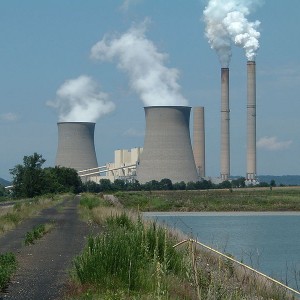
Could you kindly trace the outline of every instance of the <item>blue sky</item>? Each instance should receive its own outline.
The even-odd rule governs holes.
[[[95,142],[98,161],[100,165],[113,160],[113,153],[115,149],[143,146],[143,135],[145,125],[143,103],[137,93],[130,87],[128,74],[117,67],[117,62],[97,61],[90,58],[91,48],[105,36],[125,33],[134,24],[139,24],[149,19],[145,36],[156,46],[158,52],[168,54],[165,66],[178,69],[181,94],[188,100],[190,106],[204,106],[206,131],[206,172],[208,176],[219,176],[220,155],[220,64],[216,54],[210,47],[204,33],[203,11],[208,1],[196,0],[130,0],[125,1],[109,0],[57,0],[49,1],[29,0],[25,1],[3,0],[0,4],[0,97],[1,101],[0,120],[0,177],[10,179],[9,169],[22,162],[23,156],[38,152],[47,160],[45,165],[52,166],[55,161],[57,146],[57,130],[58,112],[45,104],[57,98],[56,92],[66,81],[84,75],[92,78],[115,106],[113,111],[99,118],[96,123]],[[268,174],[275,175],[299,174],[300,152],[299,129],[300,94],[299,27],[300,0],[279,1],[265,0],[263,5],[258,7],[248,17],[250,21],[260,20],[260,48],[256,59],[257,67],[257,139],[258,143],[257,162],[258,175]],[[231,148],[231,174],[245,176],[246,170],[246,58],[242,49],[233,46],[230,67]]]

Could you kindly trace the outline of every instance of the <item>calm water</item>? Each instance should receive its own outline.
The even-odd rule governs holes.
[[[170,227],[175,227],[203,243],[214,247],[222,252],[232,254],[238,259],[279,280],[298,290],[300,289],[300,213],[183,213],[179,214],[149,213],[145,213],[145,216],[153,218],[161,222],[165,222]],[[299,273],[295,281],[295,272]]]

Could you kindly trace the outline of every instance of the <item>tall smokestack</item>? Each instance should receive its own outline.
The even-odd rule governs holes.
[[[95,123],[87,122],[57,122],[58,128],[58,146],[56,158],[56,165],[59,166],[68,167],[76,169],[77,171],[94,168],[98,167],[94,143],[94,133]]]
[[[192,110],[194,110],[194,116],[193,121],[194,119],[193,142],[193,150],[196,167],[199,177],[201,178],[205,177],[205,132],[204,111],[204,107],[196,107]]]
[[[256,121],[256,65],[255,61],[248,61],[247,64],[247,170],[246,179],[250,181],[256,180]]]
[[[191,108],[184,106],[153,106],[149,107],[145,107],[146,126],[146,130],[144,146],[137,169],[137,179],[141,184],[153,180],[161,181],[161,179],[168,178],[174,183],[183,181],[186,182],[197,182],[198,178],[190,138],[189,126],[190,112]]]
[[[230,119],[229,98],[229,68],[221,68],[221,163],[220,174],[221,180],[228,180],[230,175],[230,127],[229,123]]]

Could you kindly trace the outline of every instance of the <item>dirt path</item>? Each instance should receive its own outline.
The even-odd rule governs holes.
[[[16,229],[10,232],[0,239],[0,252],[13,251],[16,255],[19,266],[16,273],[4,294],[0,294],[0,299],[39,299],[62,299],[61,293],[68,276],[68,269],[71,266],[72,258],[80,252],[85,244],[86,237],[91,233],[91,229],[84,222],[80,221],[76,211],[76,207],[79,202],[79,197],[76,197],[70,201],[65,200],[60,209],[52,208],[46,209],[37,217],[23,223]],[[30,230],[36,224],[55,221],[56,226],[51,232],[47,234],[35,244],[31,246],[24,246],[23,244],[25,233]]]

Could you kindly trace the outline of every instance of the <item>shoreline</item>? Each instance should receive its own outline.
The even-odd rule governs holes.
[[[141,212],[143,216],[149,217],[162,216],[212,216],[210,217],[219,216],[225,217],[228,216],[230,217],[235,216],[300,216],[300,211],[264,211],[266,212],[258,211],[239,211],[207,212],[179,212],[181,211],[175,212],[176,211],[169,212],[165,212],[153,211],[151,212]]]

